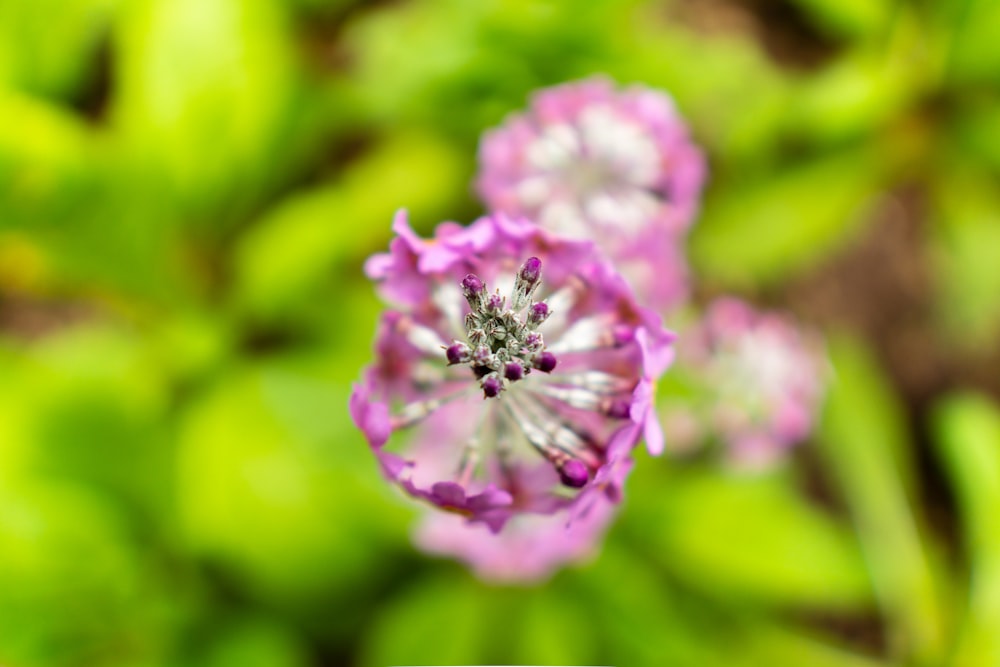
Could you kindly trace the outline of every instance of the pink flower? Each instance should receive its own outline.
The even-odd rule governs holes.
[[[825,366],[818,344],[782,316],[769,312],[760,312],[735,298],[721,298],[710,304],[703,318],[690,334],[685,335],[679,362],[682,374],[697,385],[696,394],[702,398],[668,406],[664,411],[664,426],[671,435],[671,442],[682,447],[712,434],[725,443],[731,456],[742,463],[759,464],[770,462],[810,435],[823,390]]]
[[[627,285],[591,243],[559,239],[528,222],[499,215],[480,219],[466,229],[448,222],[440,226],[432,240],[419,239],[400,212],[395,219],[390,254],[372,257],[365,269],[379,284],[380,293],[397,307],[381,317],[375,345],[375,358],[351,396],[350,409],[355,424],[363,431],[386,476],[412,496],[497,531],[513,516],[566,511],[570,519],[589,511],[597,499],[618,500],[622,477],[612,474],[643,435],[653,414],[647,408],[648,387],[665,369],[673,339],[654,314],[638,306]]]
[[[542,227],[571,237],[597,239],[629,279],[642,300],[656,307],[674,306],[686,293],[686,269],[682,247],[685,233],[697,212],[706,169],[703,155],[691,141],[686,127],[667,94],[637,85],[618,91],[608,79],[593,78],[538,91],[526,113],[511,115],[502,126],[485,134],[480,146],[477,189],[489,208],[537,221]]]

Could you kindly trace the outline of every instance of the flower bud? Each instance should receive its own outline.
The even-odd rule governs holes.
[[[488,375],[482,382],[482,388],[484,392],[484,396],[487,398],[492,398],[498,396],[502,388],[502,382],[494,375]]]
[[[560,479],[563,484],[572,488],[579,488],[585,486],[589,480],[589,472],[586,465],[580,461],[575,459],[570,459],[563,464],[559,470]]]
[[[557,360],[555,355],[549,351],[545,351],[538,355],[534,360],[534,367],[539,370],[545,373],[551,373],[557,365]]]
[[[533,327],[537,327],[549,317],[550,313],[548,305],[543,302],[538,302],[531,305],[528,312],[528,324]]]
[[[469,348],[466,344],[459,342],[455,342],[446,349],[446,355],[449,365],[454,365],[462,363],[469,360],[470,356],[470,352]]]

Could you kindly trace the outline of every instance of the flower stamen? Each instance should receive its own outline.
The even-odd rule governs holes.
[[[533,297],[541,282],[541,261],[536,257],[529,257],[521,266],[515,278],[509,308],[507,300],[498,291],[488,295],[486,284],[477,275],[470,273],[461,282],[462,291],[471,309],[464,321],[468,344],[457,339],[450,345],[438,346],[443,348],[449,365],[470,364],[483,392],[484,398],[496,398],[512,383],[520,381],[534,369],[549,373],[555,368],[556,358],[552,353],[546,352],[542,335],[535,330],[553,313],[544,301],[534,301]]]

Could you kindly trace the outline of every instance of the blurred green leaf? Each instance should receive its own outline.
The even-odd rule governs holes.
[[[708,201],[702,219],[694,229],[691,241],[691,257],[699,271],[712,281],[735,287],[771,284],[805,270],[852,238],[866,219],[883,177],[884,160],[874,150],[850,150],[795,167],[780,174],[722,186],[716,197]]]
[[[933,5],[933,26],[944,33],[947,51],[947,75],[950,82],[958,85],[1000,82],[1000,53],[995,45],[1000,33],[1000,5],[990,0],[946,0]]]
[[[27,92],[61,97],[78,92],[83,78],[94,74],[96,51],[107,30],[112,9],[119,0],[32,0],[0,3],[0,81]]]
[[[637,471],[632,491],[638,499],[623,519],[637,538],[645,536],[644,548],[677,577],[714,596],[751,599],[773,605],[791,605],[817,609],[863,610],[871,605],[872,592],[859,547],[846,528],[802,497],[787,475],[710,471],[692,467],[682,467],[656,479],[650,469]]]
[[[935,411],[936,442],[938,453],[948,472],[961,510],[964,543],[971,572],[969,577],[968,605],[956,646],[948,663],[957,667],[970,667],[1000,663],[1000,638],[996,631],[1000,610],[1000,533],[996,520],[1000,513],[1000,409],[986,397],[974,395],[960,395],[947,398]]]
[[[503,662],[513,664],[569,664],[578,665],[597,664],[598,635],[594,616],[585,609],[579,600],[572,599],[566,594],[560,595],[550,588],[532,596],[519,592],[510,617],[517,619],[514,625],[514,641],[506,643],[510,653],[502,656]]]
[[[228,226],[251,209],[288,169],[295,142],[288,141],[296,122],[303,119],[296,106],[301,90],[286,29],[287,19],[282,5],[272,0],[219,0],[208,4],[199,0],[137,0],[123,6],[116,33],[118,91],[114,100],[113,117],[129,159],[158,185],[162,203],[179,202],[182,209],[213,215],[212,226]]]
[[[0,654],[12,665],[112,665],[114,660],[142,660],[144,639],[134,633],[141,629],[143,615],[140,600],[139,566],[121,526],[110,507],[71,486],[24,480],[0,487],[0,552],[3,556],[0,578]]]
[[[111,328],[81,327],[50,337],[24,351],[18,363],[7,366],[0,387],[16,417],[17,437],[4,442],[22,471],[54,480],[69,480],[89,485],[130,508],[137,508],[144,527],[156,510],[163,510],[168,488],[166,438],[163,431],[167,397],[162,375],[133,337]]]
[[[248,617],[226,624],[215,638],[205,646],[198,647],[201,656],[186,664],[193,667],[304,667],[314,664],[302,639],[281,624],[264,618]]]
[[[521,0],[470,3],[459,0],[425,0],[383,7],[350,24],[344,41],[357,60],[354,76],[373,117],[387,125],[403,120],[432,124],[442,131],[460,137],[470,152],[480,131],[500,121],[503,114],[523,106],[531,89],[599,72],[614,60],[633,25],[628,10],[635,3],[605,0],[580,3]],[[458,111],[443,114],[442,108]]]
[[[943,160],[952,163],[951,168],[967,169],[974,167],[984,172],[988,170],[994,173],[1000,173],[1000,135],[995,131],[997,118],[1000,114],[1000,97],[993,95],[970,96],[957,102],[954,116],[944,128],[940,141],[946,152]],[[948,180],[948,169],[940,169],[940,178]]]
[[[949,622],[945,605],[941,566],[927,541],[917,509],[911,443],[898,397],[864,346],[849,339],[836,339],[830,347],[836,375],[829,398],[827,414],[823,424],[821,453],[847,504],[856,526],[878,600],[890,625],[889,637],[893,640],[893,654],[917,664],[938,665],[944,654]]]
[[[802,80],[789,104],[787,124],[796,136],[832,143],[884,130],[888,125],[913,107],[933,84],[935,73],[932,66],[932,57],[924,43],[925,36],[921,27],[909,13],[903,13],[884,36],[884,44],[862,47],[847,52],[821,71]]]
[[[18,118],[18,123],[0,123],[0,227],[16,224],[27,227],[65,222],[84,200],[93,195],[95,188],[96,150],[94,137],[82,121],[64,110],[29,96],[0,89],[0,118]]]
[[[123,295],[139,294],[178,298],[189,284],[181,275],[178,259],[170,253],[176,241],[165,237],[164,212],[150,202],[134,174],[118,172],[121,166],[104,137],[61,108],[27,96],[0,91],[0,117],[18,118],[18,124],[0,124],[0,228],[11,226],[27,236],[43,259],[44,273],[40,280],[53,288],[76,292],[86,287],[112,287]]]
[[[346,290],[333,279],[343,276],[346,261],[358,269],[365,256],[375,251],[386,252],[393,214],[401,208],[407,208],[414,227],[426,229],[437,223],[455,197],[455,184],[463,180],[463,161],[448,144],[429,134],[398,132],[392,134],[361,160],[350,167],[336,185],[309,192],[286,201],[257,224],[242,240],[236,250],[237,298],[254,313],[265,316],[286,315],[293,307],[301,310],[305,302],[317,303],[326,312],[329,299]],[[352,280],[350,287],[361,284]]]
[[[645,551],[630,550],[620,541],[612,539],[604,547],[600,558],[594,565],[573,576],[579,588],[588,599],[585,603],[589,608],[600,611],[603,621],[599,626],[599,632],[607,646],[604,661],[624,665],[651,666],[667,664],[717,667],[742,664],[738,651],[730,651],[728,657],[723,655],[731,637],[728,626],[714,626],[711,642],[698,629],[704,630],[705,617],[690,610],[684,609],[674,590],[667,585],[664,578],[651,563]],[[726,642],[718,642],[720,631],[726,636]]]
[[[937,292],[936,307],[947,330],[953,338],[968,347],[986,349],[992,347],[1000,330],[1000,199],[988,184],[992,181],[984,174],[970,171],[960,166],[954,166],[938,178],[934,189],[932,246]]]
[[[661,88],[676,99],[696,138],[719,161],[709,165],[713,180],[718,169],[743,169],[750,165],[768,164],[773,160],[780,129],[792,100],[791,78],[777,68],[758,44],[743,35],[721,34],[702,34],[678,27],[656,3],[649,3],[638,10],[632,20],[630,46],[613,65],[612,72],[623,79],[623,83],[635,81]],[[692,75],[691,63],[698,63],[697,75]]]
[[[704,598],[679,591],[669,578],[651,567],[656,557],[649,547],[625,551],[621,542],[612,541],[606,546],[599,562],[579,575],[579,589],[593,596],[585,605],[603,612],[599,632],[611,649],[604,662],[654,667],[665,664],[698,667],[755,667],[761,665],[811,665],[831,667],[874,667],[879,662],[839,647],[817,632],[800,629],[786,618],[771,617],[742,604],[708,604]]]
[[[181,427],[178,456],[180,517],[186,538],[193,551],[222,563],[258,594],[280,601],[314,600],[321,596],[354,594],[379,580],[379,570],[388,571],[394,540],[400,540],[406,514],[402,502],[388,496],[374,460],[347,416],[347,388],[311,383],[312,403],[328,421],[321,443],[304,439],[280,416],[285,402],[295,402],[303,393],[295,388],[295,376],[285,372],[245,369],[226,378],[188,410]]]
[[[361,643],[360,667],[382,667],[386,665],[455,664],[483,664],[488,645],[496,629],[493,624],[501,620],[490,613],[489,599],[468,577],[438,576],[416,580],[379,609]]]
[[[759,665],[809,665],[809,667],[875,667],[894,663],[887,663],[874,657],[854,652],[838,646],[828,638],[811,631],[792,629],[786,624],[761,622],[757,620],[751,620],[747,625],[745,650],[756,657]]]
[[[794,4],[812,16],[820,30],[832,35],[845,38],[870,38],[882,34],[888,21],[892,15],[895,3],[891,0],[794,0]]]

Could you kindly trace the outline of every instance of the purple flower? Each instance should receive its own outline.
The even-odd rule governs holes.
[[[721,298],[710,304],[701,322],[685,337],[680,352],[679,367],[696,383],[703,400],[667,406],[663,413],[665,427],[671,435],[670,441],[679,446],[692,445],[712,435],[723,441],[734,459],[743,464],[764,464],[777,458],[789,448],[809,437],[823,391],[826,367],[818,344],[783,317],[774,313],[757,311],[745,303],[733,298]]]
[[[351,396],[352,420],[365,434],[387,477],[411,495],[497,531],[513,516],[564,511],[571,519],[589,511],[597,499],[618,500],[622,478],[614,474],[656,417],[648,408],[649,385],[665,370],[673,340],[655,314],[638,306],[628,286],[591,243],[561,239],[528,222],[499,215],[480,219],[466,229],[446,222],[430,240],[417,238],[400,212],[392,226],[397,234],[387,255],[372,257],[365,269],[379,284],[380,293],[397,307],[381,317],[375,344],[375,358]]]
[[[606,78],[593,78],[538,91],[526,113],[511,115],[502,126],[485,134],[479,149],[480,170],[476,189],[491,210],[526,216],[547,229],[575,238],[597,239],[622,270],[644,302],[660,307],[675,305],[686,293],[686,270],[683,251],[684,234],[695,218],[706,170],[703,155],[690,139],[685,125],[667,94],[638,85],[619,90]]]

